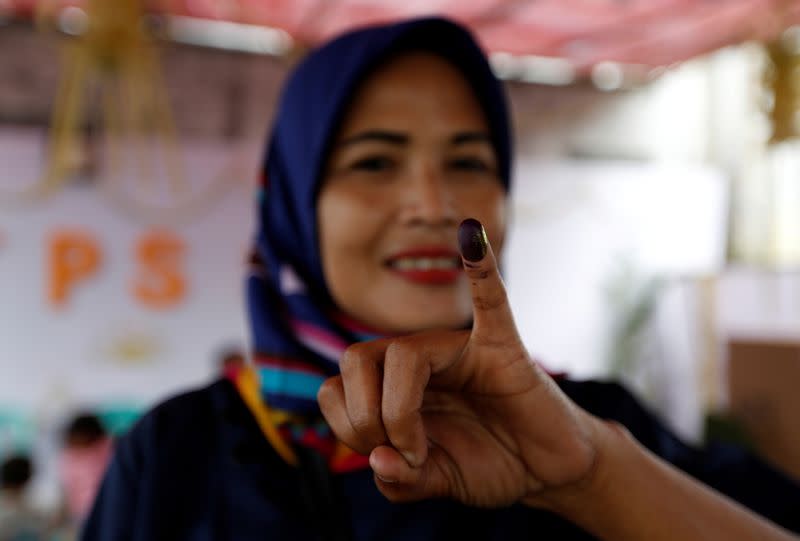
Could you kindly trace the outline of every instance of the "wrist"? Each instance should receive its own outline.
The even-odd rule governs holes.
[[[609,487],[609,480],[613,477],[614,459],[621,449],[631,444],[633,440],[625,428],[617,422],[603,420],[590,415],[587,415],[594,455],[590,466],[583,475],[570,483],[554,487],[542,487],[522,500],[525,505],[541,508],[569,518],[587,509],[587,502],[602,500]]]

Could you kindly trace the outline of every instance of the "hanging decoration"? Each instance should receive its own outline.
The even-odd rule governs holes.
[[[165,87],[161,75],[157,50],[141,0],[118,0],[111,2],[100,0],[87,0],[85,8],[71,7],[50,13],[46,4],[42,4],[37,17],[40,23],[47,21],[57,22],[62,30],[76,36],[64,44],[61,57],[62,70],[60,82],[56,92],[50,128],[46,169],[40,181],[27,195],[33,197],[41,197],[50,193],[75,175],[90,174],[104,158],[112,175],[121,165],[122,155],[133,147],[138,147],[142,180],[149,178],[146,168],[150,160],[142,147],[146,140],[157,140],[166,150],[167,177],[174,193],[184,188],[185,181],[177,155],[177,138]],[[107,156],[97,155],[100,148],[106,149]],[[98,135],[104,137],[104,145],[99,144]]]
[[[770,268],[793,269],[800,267],[800,215],[796,212],[800,202],[800,27],[793,27],[785,31],[780,38],[764,45],[763,70],[757,97],[761,106],[753,125],[753,130],[758,134],[762,125],[766,127],[763,136],[756,139],[738,182],[735,196],[731,235],[731,260]]]
[[[21,203],[42,201],[68,183],[79,182],[95,183],[116,209],[139,222],[177,225],[195,219],[214,205],[232,187],[245,183],[252,175],[251,160],[243,159],[243,141],[233,141],[225,162],[189,168],[188,158],[180,142],[160,59],[160,44],[170,37],[170,17],[162,14],[174,12],[171,0],[162,0],[160,4],[138,0],[87,0],[77,5],[65,6],[58,1],[36,3],[35,19],[40,29],[49,30],[55,27],[67,35],[61,47],[59,84],[56,89],[46,141],[44,170],[38,178],[31,179],[22,189],[0,191],[0,202],[13,206]]]
[[[782,39],[774,42],[767,46],[769,60],[766,77],[766,87],[770,97],[768,111],[772,129],[770,144],[776,144],[800,137],[800,28],[796,28],[786,31]]]

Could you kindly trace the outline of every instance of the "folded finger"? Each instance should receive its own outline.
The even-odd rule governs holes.
[[[428,445],[421,413],[424,394],[432,378],[451,368],[460,357],[470,334],[465,332],[455,332],[443,333],[439,332],[406,337],[393,341],[386,350],[383,368],[382,418],[386,434],[391,445],[401,453],[411,467],[417,467],[424,463],[427,457]],[[459,385],[458,381],[450,381],[451,385]]]
[[[341,376],[335,376],[326,380],[319,389],[317,396],[321,411],[331,429],[339,441],[355,451],[363,455],[369,455],[374,446],[364,440],[350,422],[345,403],[345,392]]]
[[[373,448],[386,442],[387,438],[381,417],[382,374],[383,358],[385,347],[382,343],[359,343],[347,349],[340,362],[340,366],[347,414],[351,425],[358,434],[361,441]]]

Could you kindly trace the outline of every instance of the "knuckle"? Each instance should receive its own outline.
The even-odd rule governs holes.
[[[386,359],[400,358],[407,357],[412,351],[412,347],[406,339],[399,339],[392,342],[388,347],[386,351]]]
[[[337,383],[338,383],[336,378],[330,378],[324,381],[317,392],[317,400],[321,407],[324,408],[332,406],[336,400],[338,395]]]
[[[345,350],[340,361],[340,370],[343,374],[350,373],[359,366],[365,357],[365,349],[363,344],[353,344]]]
[[[415,379],[422,377],[422,374],[428,369],[427,362],[429,355],[428,349],[431,343],[429,334],[428,340],[418,340],[413,337],[409,337],[397,340],[390,345],[387,349],[385,361],[386,365],[395,367],[402,366],[402,371],[406,374],[413,374]],[[393,380],[389,382],[390,387],[396,382]]]
[[[405,363],[412,363],[419,359],[420,347],[413,338],[402,338],[392,342],[386,350],[386,362],[399,361]]]

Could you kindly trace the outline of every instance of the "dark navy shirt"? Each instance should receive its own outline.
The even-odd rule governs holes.
[[[315,479],[315,469],[287,467],[268,443],[232,384],[222,379],[205,388],[177,396],[152,409],[119,443],[82,536],[82,540],[179,541],[235,541],[355,539],[366,540],[487,539],[542,539],[581,540],[593,538],[570,523],[550,513],[521,506],[489,510],[471,508],[448,500],[431,500],[407,504],[392,504],[376,490],[370,470]],[[800,487],[743,450],[728,445],[712,445],[700,450],[686,445],[668,431],[622,387],[614,383],[559,381],[560,388],[574,401],[597,416],[622,422],[644,446],[679,468],[788,529],[800,532]]]

